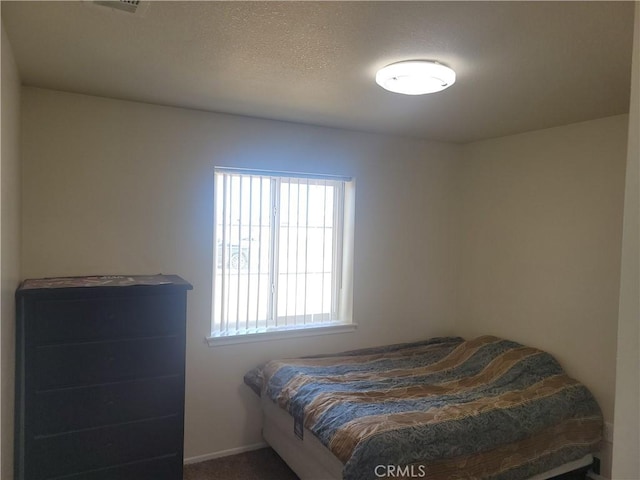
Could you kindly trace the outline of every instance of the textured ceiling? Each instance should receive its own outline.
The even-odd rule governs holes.
[[[633,28],[633,2],[192,2],[150,2],[134,15],[102,7],[86,0],[71,2],[2,2],[2,18],[14,52],[23,84],[73,92],[367,131],[392,133],[453,142],[466,142],[628,112]],[[403,59],[435,59],[457,70],[457,84],[442,92],[425,96],[403,96],[384,91],[373,82],[378,68]]]

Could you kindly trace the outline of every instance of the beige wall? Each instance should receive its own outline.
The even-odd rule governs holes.
[[[135,103],[28,88],[23,89],[23,269],[24,276],[175,272],[194,284],[188,303],[186,457],[195,457],[261,442],[257,397],[242,384],[242,374],[260,362],[270,358],[337,350],[453,333],[451,307],[453,297],[452,244],[452,196],[458,148],[454,146]],[[209,348],[204,341],[210,326],[213,165],[226,165],[346,174],[357,178],[354,275],[354,319],[360,325],[354,333]]]
[[[636,1],[635,16],[635,27],[629,126],[628,152],[626,174],[622,260],[618,331],[614,443],[613,454],[613,479],[636,480],[640,478],[640,296],[640,255],[640,196],[639,192],[640,162],[640,3]]]
[[[19,156],[20,132],[20,83],[10,44],[2,25],[1,68],[1,127],[0,198],[0,360],[1,364],[0,377],[0,479],[9,480],[13,478],[13,415],[14,393],[14,330],[15,312],[14,293],[20,278],[20,179]]]
[[[613,418],[622,213],[628,116],[624,115],[469,144],[464,149],[460,184],[458,188],[462,231],[460,237],[460,277],[458,285],[459,329],[464,337],[482,333],[498,335],[544,349],[555,355],[569,373],[584,382],[594,393],[609,423]]]

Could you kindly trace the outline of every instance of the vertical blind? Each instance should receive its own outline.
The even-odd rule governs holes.
[[[216,168],[215,173],[215,193],[213,311],[213,336],[229,336],[291,329],[308,328],[339,322],[337,312],[339,303],[345,183],[348,179],[333,177],[224,169]]]

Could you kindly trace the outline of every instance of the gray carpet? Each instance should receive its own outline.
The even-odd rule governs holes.
[[[183,480],[298,480],[298,478],[271,448],[262,449],[185,466]]]

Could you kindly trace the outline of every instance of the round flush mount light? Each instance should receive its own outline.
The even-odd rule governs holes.
[[[428,61],[415,60],[413,61],[404,61],[388,65],[377,72],[376,77],[376,83],[383,88],[392,92],[410,95],[419,95],[433,93],[444,90],[455,83],[456,75],[452,69],[436,62]]]

